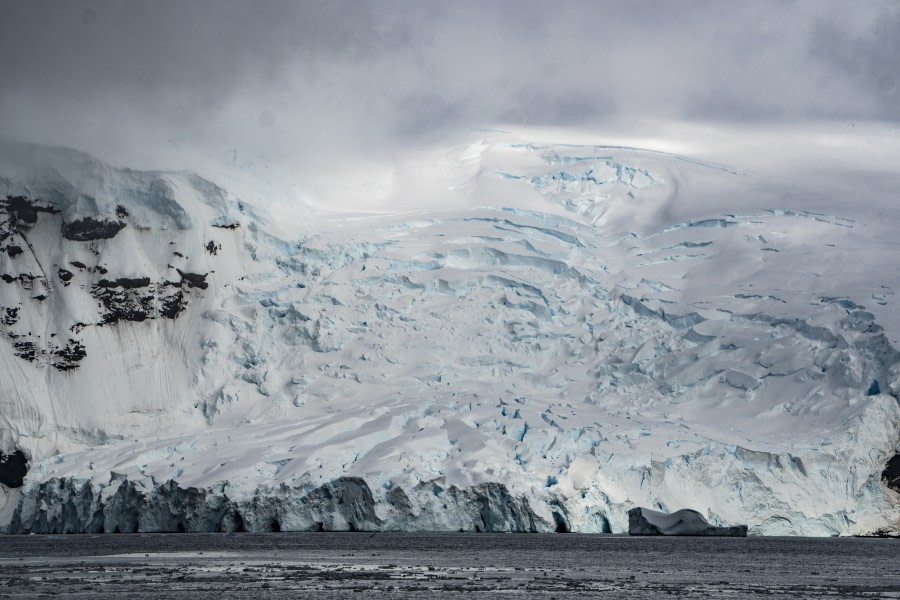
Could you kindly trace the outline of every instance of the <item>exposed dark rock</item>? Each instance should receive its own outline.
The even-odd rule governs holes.
[[[4,325],[11,326],[18,322],[19,316],[19,308],[15,307],[10,308],[4,308],[2,316],[0,316],[0,320]]]
[[[116,236],[127,224],[119,220],[109,220],[101,218],[85,217],[67,223],[63,223],[62,231],[65,238],[74,241],[88,241],[104,239],[110,239]]]
[[[58,209],[48,206],[42,206],[23,196],[8,196],[0,202],[0,252],[4,252],[13,259],[25,252],[21,241],[27,245],[23,231],[34,225],[37,221],[39,212],[58,213]],[[5,241],[6,245],[2,245]]]
[[[113,288],[134,289],[146,287],[150,285],[150,277],[140,277],[138,278],[120,278],[112,280],[101,279],[97,285],[103,288]]]
[[[741,525],[726,527],[711,526],[699,512],[689,509],[682,509],[670,514],[637,507],[628,511],[629,521],[629,535],[705,536],[745,537],[747,533],[747,525]]]
[[[196,287],[202,289],[207,289],[209,285],[206,280],[207,274],[200,274],[184,272],[178,269],[176,269],[183,281],[187,283],[190,288]]]
[[[0,483],[10,488],[17,488],[23,486],[23,480],[28,471],[28,462],[24,454],[21,450],[17,450],[10,454],[5,454],[0,451]]]
[[[153,283],[148,276],[137,278],[120,278],[113,280],[102,279],[90,289],[92,296],[101,302],[106,311],[101,318],[102,324],[112,324],[122,321],[140,322],[156,318],[175,318],[183,311],[187,304],[182,282],[173,282]],[[194,287],[188,282],[188,287]]]
[[[12,283],[17,280],[13,277],[7,274],[2,274],[0,277],[5,283]]]
[[[60,371],[66,371],[74,369],[78,367],[81,360],[87,356],[85,346],[80,342],[71,338],[67,342],[66,346],[55,352],[56,359],[53,363],[53,366]]]
[[[890,528],[881,528],[869,533],[853,536],[860,538],[879,538],[900,539],[900,535],[897,531]]]
[[[59,210],[52,206],[40,205],[24,196],[7,196],[4,200],[0,200],[0,210],[4,210],[9,215],[11,224],[13,228],[30,227],[37,223],[38,213],[58,214]]]
[[[117,205],[115,211],[116,216],[120,219],[122,219],[128,216],[129,214],[126,209],[122,206],[121,205]]]
[[[900,493],[900,453],[895,455],[888,461],[882,474],[882,479],[890,489]]]
[[[149,287],[149,278],[145,285],[128,287],[116,285],[115,283],[104,280],[92,287],[91,294],[100,301],[106,310],[102,317],[102,324],[112,324],[122,321],[142,322],[148,319],[154,313],[155,297],[154,290]]]
[[[58,271],[58,276],[60,280],[66,283],[70,282],[73,277],[73,273],[65,269],[60,268]]]
[[[186,300],[182,291],[179,290],[170,295],[161,297],[159,303],[159,315],[164,318],[174,319],[183,311],[187,304]]]
[[[82,269],[86,269],[86,265],[83,263],[79,261],[70,261],[70,263],[69,264],[77,268]]]
[[[228,229],[233,230],[241,226],[237,221],[223,215],[215,218],[210,222],[210,226],[222,229]]]
[[[40,351],[36,344],[34,342],[24,341],[18,341],[13,343],[14,351],[16,356],[23,359],[31,362],[35,361]]]
[[[212,240],[206,244],[205,248],[210,255],[217,255],[218,251],[223,247],[220,244],[218,245]]]

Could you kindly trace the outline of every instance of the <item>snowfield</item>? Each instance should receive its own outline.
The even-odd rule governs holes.
[[[827,139],[813,151],[793,153],[797,136],[754,149],[742,165],[739,150],[689,153],[567,138],[563,132],[482,131],[467,141],[404,157],[374,176],[356,177],[350,163],[330,198],[326,176],[287,184],[250,169],[208,167],[204,174],[120,169],[73,150],[0,142],[0,451],[26,453],[30,469],[21,488],[0,487],[0,525],[7,532],[304,530],[627,531],[629,508],[697,509],[714,525],[747,523],[751,535],[848,535],[900,529],[900,494],[883,480],[886,463],[900,451],[899,252],[896,231],[900,169],[883,156],[897,147],[896,133]]]

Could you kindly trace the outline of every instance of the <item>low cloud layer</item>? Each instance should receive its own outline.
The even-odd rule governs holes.
[[[0,130],[3,136],[79,147],[109,158],[150,154],[166,147],[243,148],[273,157],[303,158],[317,152],[379,152],[432,139],[450,130],[501,125],[585,125],[609,119],[678,119],[735,121],[900,120],[900,4],[886,0],[860,3],[819,0],[786,2],[656,1],[568,1],[559,6],[528,0],[485,2],[386,1],[242,2],[228,0],[162,1],[55,1],[5,2],[0,9]]]

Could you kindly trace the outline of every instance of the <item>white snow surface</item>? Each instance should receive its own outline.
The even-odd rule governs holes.
[[[696,508],[713,524],[748,523],[751,534],[848,535],[899,526],[900,496],[880,481],[885,462],[900,449],[900,318],[895,291],[900,288],[900,248],[895,233],[900,169],[868,162],[866,152],[789,161],[777,145],[725,165],[705,155],[567,139],[565,133],[480,131],[463,143],[403,157],[375,174],[339,164],[333,202],[323,182],[274,184],[252,171],[154,172],[115,168],[74,150],[0,142],[0,198],[21,194],[61,212],[40,214],[34,227],[11,232],[24,253],[0,256],[0,307],[18,311],[0,327],[0,450],[23,449],[32,461],[24,488],[6,496],[34,500],[40,483],[59,477],[110,495],[125,478],[148,490],[172,479],[181,487],[216,490],[239,504],[286,487],[308,491],[344,476],[360,477],[369,485],[384,529],[471,528],[433,502],[442,489],[498,482],[529,502],[539,529],[552,531],[562,512],[569,531],[627,531],[629,507]],[[104,308],[92,290],[114,278],[149,278],[153,313],[143,320],[102,324]],[[61,224],[97,215],[126,224],[112,239],[64,240]],[[181,281],[185,308],[172,320],[159,315],[164,283]],[[67,339],[82,344],[87,355],[68,371],[53,366]],[[393,489],[405,489],[419,518],[406,521],[388,496]],[[34,342],[34,361],[17,356],[16,341]],[[207,288],[189,286],[179,273],[206,274]]]

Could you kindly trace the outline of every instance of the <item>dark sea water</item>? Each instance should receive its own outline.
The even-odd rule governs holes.
[[[270,534],[158,534],[43,536],[0,536],[0,598],[37,598],[41,597],[166,599],[287,598],[584,598],[758,598],[772,595],[783,598],[900,598],[900,539],[722,538],[638,538],[614,535],[274,533]]]

